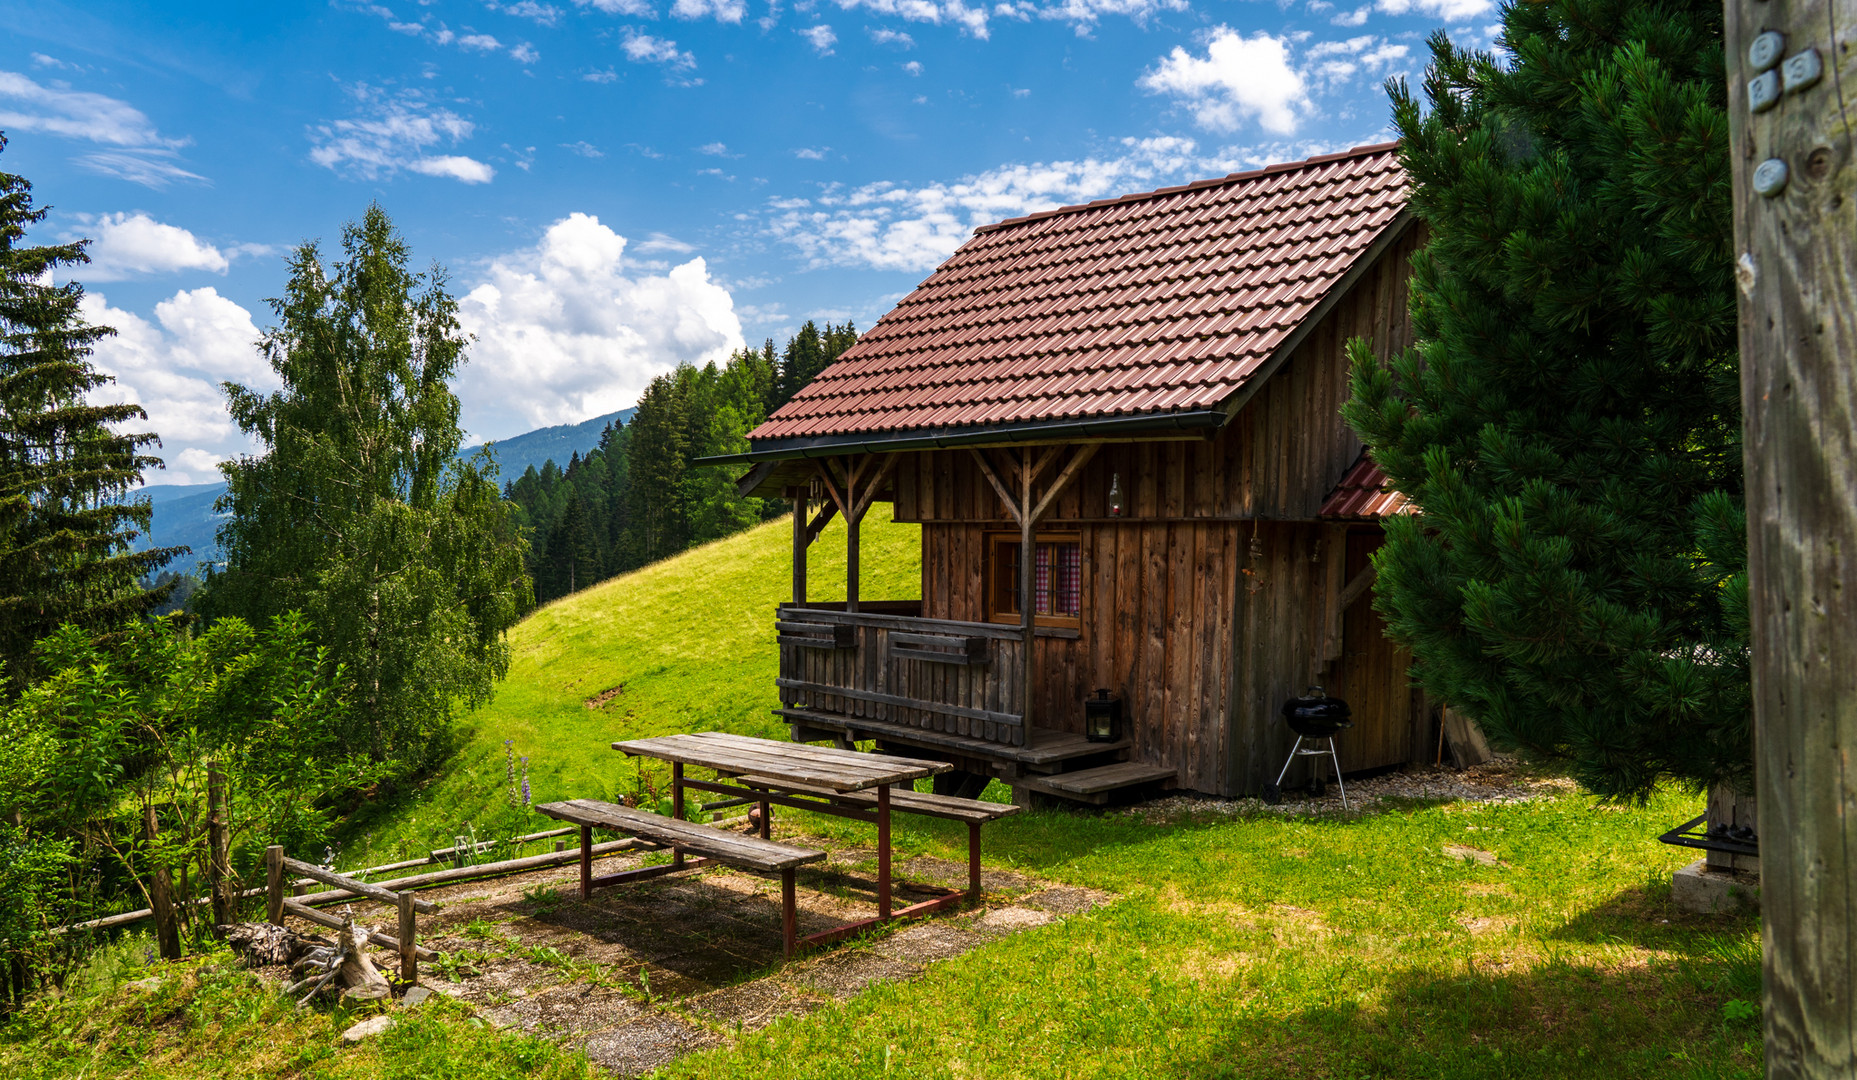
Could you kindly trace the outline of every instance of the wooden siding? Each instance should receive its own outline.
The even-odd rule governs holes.
[[[1226,752],[1223,720],[1229,673],[1229,633],[1237,552],[1237,527],[1224,521],[1090,525],[1079,530],[1083,568],[1081,628],[1076,637],[1040,636],[1036,642],[1034,726],[1081,733],[1083,699],[1099,687],[1121,695],[1135,759],[1179,770],[1181,786],[1203,791],[1222,791]],[[923,526],[924,614],[932,619],[983,620],[982,557],[985,526],[946,523]]]
[[[1320,662],[1322,634],[1336,584],[1315,558],[1325,527],[1314,520],[1324,497],[1355,461],[1362,445],[1337,414],[1348,388],[1346,341],[1365,336],[1382,357],[1410,345],[1406,286],[1408,259],[1422,238],[1416,228],[1387,250],[1215,439],[1105,444],[1039,525],[1080,535],[1084,572],[1081,625],[1075,638],[1039,637],[1031,668],[1035,682],[1034,726],[1080,732],[1083,697],[1102,686],[1121,694],[1136,760],[1177,769],[1182,788],[1224,794],[1257,793],[1280,769],[1293,737],[1277,715],[1281,704],[1325,674],[1331,691],[1350,700],[1358,725],[1339,739],[1344,768],[1352,771],[1396,764],[1413,757],[1417,713],[1406,680],[1406,659],[1385,638],[1367,595],[1344,616],[1343,656],[1330,670]],[[938,620],[983,621],[985,534],[1013,524],[966,449],[909,453],[894,470],[895,519],[922,523],[922,615]],[[1363,566],[1378,530],[1369,528],[1350,541],[1345,557]],[[1123,514],[1109,516],[1108,493],[1119,476]]]

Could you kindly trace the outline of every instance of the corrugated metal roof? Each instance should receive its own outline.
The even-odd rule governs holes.
[[[1390,488],[1388,479],[1364,449],[1360,456],[1325,499],[1317,515],[1322,519],[1374,520],[1389,516],[1417,513],[1418,506],[1404,495]]]
[[[1404,206],[1407,182],[1390,143],[1167,189],[1035,214],[983,227],[841,357],[748,437],[763,449],[776,440],[1197,411],[1215,406],[1240,388],[1396,217]]]

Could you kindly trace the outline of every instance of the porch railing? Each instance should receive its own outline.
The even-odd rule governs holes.
[[[888,722],[1013,746],[1026,745],[1021,709],[1026,671],[1021,633],[1017,626],[926,619],[907,614],[910,604],[865,602],[858,613],[845,612],[841,607],[780,605],[776,620],[780,660],[778,684],[781,702],[788,707]]]

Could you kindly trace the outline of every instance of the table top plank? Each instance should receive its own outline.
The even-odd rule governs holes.
[[[951,763],[889,756],[748,737],[720,732],[701,732],[613,742],[612,748],[630,755],[645,756],[727,772],[748,773],[799,784],[816,785],[838,791],[856,791],[887,784],[899,784],[952,769]]]

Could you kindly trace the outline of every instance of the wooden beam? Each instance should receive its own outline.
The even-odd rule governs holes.
[[[837,514],[837,506],[832,503],[827,503],[806,529],[806,544],[814,542],[822,531]]]
[[[1101,443],[1088,443],[1077,448],[1070,461],[1054,481],[1043,497],[1037,504],[1030,516],[1034,524],[1040,520],[1056,499],[1076,477],[1099,449]],[[1034,469],[1034,477],[1038,470]]]
[[[1857,813],[1857,775],[1849,760],[1857,729],[1857,437],[1857,159],[1852,153],[1845,85],[1857,86],[1857,55],[1848,44],[1857,13],[1851,0],[1791,0],[1784,4],[1733,0],[1726,5],[1725,31],[1739,321],[1752,652],[1751,671],[1759,831],[1766,1076],[1786,1080],[1857,1076]],[[1777,104],[1758,114],[1748,107],[1753,80],[1777,75],[1781,82]],[[1764,74],[1752,46],[1768,31],[1785,35]]]
[[[994,468],[992,464],[982,451],[976,448],[969,448],[982,473],[1001,500],[1012,520],[1016,524],[1023,524],[1023,517],[1017,500],[1011,493]]]
[[[831,459],[826,459],[818,465],[818,475],[827,494],[842,514],[847,511],[848,501],[834,482],[833,472]]]
[[[1377,573],[1374,567],[1370,564],[1348,582],[1341,592],[1339,599],[1340,610],[1344,612],[1354,604],[1374,583]]]
[[[1035,538],[1035,519],[1031,511],[1033,504],[1033,478],[1030,447],[1021,448],[1021,461],[1019,473],[1022,501],[1019,522],[1021,529],[1020,578],[1019,597],[1023,654],[1022,705],[1021,712],[1026,740],[1030,745],[1038,669],[1036,658],[1034,571],[1036,545]]]
[[[861,521],[879,493],[883,482],[895,466],[897,455],[893,454],[873,455],[882,458],[874,472],[867,478],[861,481],[861,490],[854,500],[856,516]]]
[[[1325,607],[1317,676],[1319,682],[1320,668],[1340,658],[1343,651],[1345,605],[1341,602],[1345,587],[1347,525],[1330,525],[1325,527],[1321,539],[1323,550],[1325,588],[1323,592]]]

